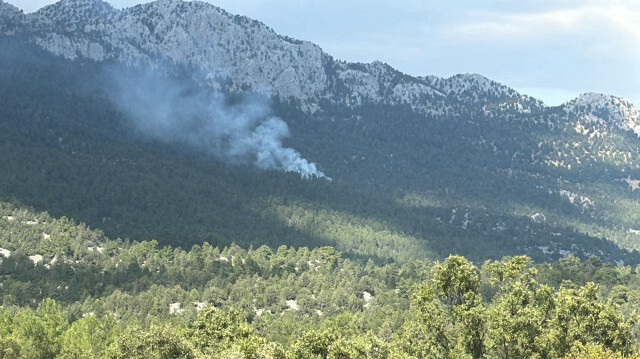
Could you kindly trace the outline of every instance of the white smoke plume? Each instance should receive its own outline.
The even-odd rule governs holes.
[[[279,170],[298,173],[302,178],[329,178],[312,163],[303,158],[299,152],[292,148],[283,147],[282,140],[290,136],[288,125],[281,119],[270,115],[270,110],[266,98],[247,94],[232,104],[222,95],[195,85],[187,81],[181,82],[148,70],[138,74],[130,70],[124,75],[119,71],[109,71],[114,84],[110,97],[125,112],[139,132],[148,137],[171,143],[186,145],[209,154],[220,160],[234,164],[252,164],[264,170]]]

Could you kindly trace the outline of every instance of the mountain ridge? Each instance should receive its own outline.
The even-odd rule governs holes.
[[[302,101],[306,111],[314,112],[322,98],[352,106],[358,106],[367,101],[392,104],[407,104],[425,114],[439,115],[448,111],[439,99],[444,96],[452,96],[466,105],[501,101],[502,105],[526,112],[534,112],[546,107],[541,101],[478,74],[460,74],[445,78],[433,76],[412,76],[401,73],[389,66],[375,61],[368,64],[348,63],[334,60],[317,45],[279,35],[263,23],[243,16],[233,15],[209,3],[177,0],[160,0],[119,10],[101,0],[63,0],[32,13],[20,16],[27,32],[36,32],[34,39],[40,46],[57,55],[70,59],[80,56],[99,61],[114,59],[128,64],[141,63],[153,64],[157,55],[175,62],[203,68],[211,87],[221,87],[224,78],[230,78],[234,84],[234,90],[241,91],[247,87],[259,92]],[[343,82],[349,92],[336,95],[335,82]],[[217,45],[204,38],[218,38]],[[326,66],[331,66],[333,71],[325,71]],[[251,46],[243,46],[249,40]]]

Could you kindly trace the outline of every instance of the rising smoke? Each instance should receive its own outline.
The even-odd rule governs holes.
[[[209,154],[222,161],[233,164],[252,164],[264,170],[272,169],[298,173],[302,178],[328,178],[312,163],[303,158],[299,152],[292,148],[283,147],[282,141],[290,135],[288,126],[282,119],[270,115],[270,108],[266,99],[256,95],[246,95],[230,104],[225,96],[197,86],[161,75],[156,71],[147,70],[139,72],[111,70],[109,75],[113,83],[113,90],[110,95],[112,99],[127,116],[138,131],[148,137],[170,143],[186,145]]]

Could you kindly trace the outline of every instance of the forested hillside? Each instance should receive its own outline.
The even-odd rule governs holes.
[[[636,322],[640,291],[637,269],[627,266],[615,266],[595,258],[583,262],[571,255],[554,263],[534,265],[529,257],[517,256],[475,264],[459,256],[450,256],[443,261],[413,260],[401,265],[347,259],[330,246],[313,249],[281,246],[274,251],[266,246],[244,249],[235,245],[219,248],[206,244],[194,246],[188,250],[158,245],[155,241],[134,242],[110,239],[82,224],[2,203],[0,221],[0,296],[4,299],[0,316],[0,352],[3,358],[83,357],[234,358],[372,358],[449,357],[528,358],[538,355],[551,358],[595,356],[606,358],[636,353],[639,333]]]
[[[155,239],[160,243],[188,248],[197,243],[256,245],[333,246],[350,256],[399,261],[422,258],[442,258],[450,253],[460,253],[477,260],[524,253],[539,261],[571,252],[586,258],[595,254],[605,259],[636,263],[639,257],[609,241],[587,235],[592,230],[615,227],[603,218],[585,223],[580,220],[601,207],[582,208],[562,198],[558,206],[557,193],[539,196],[539,184],[517,170],[490,172],[471,159],[460,160],[464,152],[438,150],[441,156],[420,154],[411,142],[387,141],[403,133],[416,133],[420,128],[405,128],[403,124],[430,126],[409,113],[385,132],[387,145],[402,146],[397,153],[412,154],[397,171],[376,153],[382,148],[375,134],[361,132],[352,122],[316,121],[291,106],[274,101],[273,112],[291,123],[291,144],[316,162],[326,164],[325,170],[334,180],[300,178],[298,174],[259,170],[246,165],[230,165],[196,149],[152,139],[131,128],[127,115],[114,105],[108,92],[113,89],[108,75],[114,67],[91,61],[67,61],[56,58],[18,38],[3,38],[0,94],[2,118],[1,145],[6,159],[0,163],[0,195],[6,201],[82,221],[114,238]],[[153,76],[177,80],[196,88],[202,86],[186,77],[184,68],[168,67]],[[541,220],[529,214],[544,207],[562,215],[563,221]],[[351,151],[367,151],[365,160],[343,159]],[[623,221],[633,221],[635,211],[617,212]],[[370,121],[384,120],[371,104]],[[636,206],[634,196],[614,204]],[[634,248],[634,241],[623,248]],[[617,196],[613,190],[606,195]]]

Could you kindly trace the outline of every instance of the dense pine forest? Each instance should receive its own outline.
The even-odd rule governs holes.
[[[1,282],[0,347],[2,358],[409,358],[599,358],[630,357],[638,352],[639,331],[637,313],[640,308],[640,275],[634,267],[609,264],[595,257],[583,261],[571,255],[552,263],[536,264],[527,256],[515,256],[475,263],[455,254],[440,261],[412,260],[400,265],[346,258],[332,247],[252,247],[195,245],[188,250],[160,245],[155,241],[110,240],[101,232],[66,219],[3,203],[0,209]]]
[[[191,148],[152,139],[132,129],[126,114],[113,105],[107,92],[112,89],[106,67],[135,76],[139,70],[86,61],[65,61],[19,39],[1,38],[5,52],[1,52],[0,87],[1,114],[0,149],[6,158],[0,162],[0,199],[19,205],[30,206],[58,217],[69,217],[105,232],[109,237],[152,240],[186,249],[206,241],[222,247],[235,243],[243,247],[267,245],[274,249],[283,244],[298,247],[332,246],[346,255],[373,259],[378,262],[444,257],[454,252],[478,261],[525,253],[537,261],[560,258],[569,251],[585,259],[593,255],[630,264],[640,263],[635,234],[622,228],[637,221],[639,191],[629,191],[625,183],[603,186],[590,180],[585,184],[594,185],[594,195],[615,199],[598,201],[597,218],[595,208],[582,208],[541,187],[541,183],[553,189],[557,181],[553,176],[531,176],[520,170],[490,169],[481,164],[494,160],[476,151],[444,150],[432,146],[467,146],[444,142],[437,134],[459,131],[450,123],[429,135],[428,150],[416,147],[424,139],[403,137],[433,125],[407,112],[382,137],[385,124],[392,109],[372,105],[357,110],[381,130],[362,129],[349,120],[343,123],[313,118],[288,104],[273,100],[273,113],[289,121],[294,136],[288,141],[305,153],[319,153],[317,162],[330,164],[327,174],[335,177],[332,183],[323,179],[301,179],[298,174],[227,164]],[[184,68],[167,66],[155,76],[182,82],[189,88],[200,86]],[[393,151],[408,155],[395,161],[395,168],[379,153],[381,146],[402,146]],[[366,150],[374,157],[364,163],[349,159]],[[351,116],[351,112],[328,109],[326,117]],[[531,220],[536,212],[544,212],[548,218],[543,222]],[[616,179],[624,175],[611,169],[605,174]],[[623,235],[616,241],[603,237],[614,232]],[[228,94],[228,101],[234,102],[234,94]],[[582,188],[583,184],[562,184]],[[510,138],[508,132],[497,137]]]

